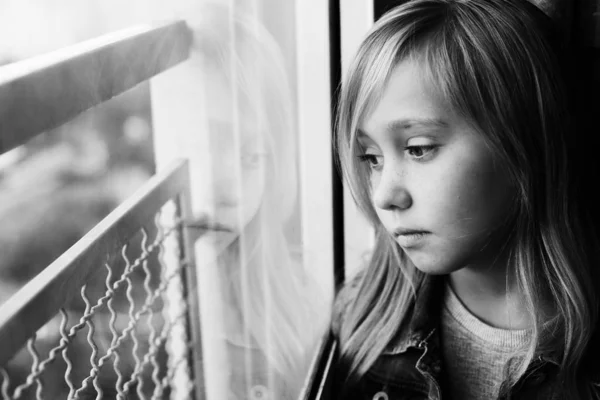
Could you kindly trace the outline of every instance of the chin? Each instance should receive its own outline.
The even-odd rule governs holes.
[[[446,275],[461,269],[462,267],[454,263],[449,263],[443,257],[441,262],[439,257],[435,257],[425,254],[412,254],[405,251],[405,253],[414,265],[416,269],[428,275]]]
[[[417,264],[415,264],[416,269],[417,269],[425,274],[430,275],[446,275],[452,272],[454,271],[445,268],[441,268],[438,266],[433,266],[429,265],[421,266]]]
[[[226,249],[234,243],[239,236],[238,232],[228,231],[230,232],[218,231],[207,231],[206,233],[196,240],[196,244],[199,245],[206,250],[208,247],[211,252],[216,252],[216,255],[228,250]]]

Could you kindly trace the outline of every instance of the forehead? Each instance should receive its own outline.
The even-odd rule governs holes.
[[[434,84],[427,78],[422,65],[414,60],[408,59],[397,64],[389,76],[384,86],[381,94],[359,125],[359,132],[370,136],[393,125],[397,128],[430,127],[448,125],[454,117],[448,104],[436,89]]]
[[[242,126],[260,129],[264,119],[263,111],[265,100],[261,96],[262,92],[256,83],[247,83],[229,79],[224,73],[215,69],[211,69],[204,72],[203,80],[205,99],[205,107],[209,119],[232,123],[233,119],[237,119]]]

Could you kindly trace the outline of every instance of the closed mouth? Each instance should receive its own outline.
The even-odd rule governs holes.
[[[421,236],[430,233],[430,232],[422,230],[399,229],[398,229],[394,230],[393,234],[395,237],[404,236]]]
[[[205,215],[201,215],[201,216],[190,221],[183,222],[186,228],[198,230],[210,231],[233,232],[233,229],[225,225],[215,221],[212,221],[209,217]]]

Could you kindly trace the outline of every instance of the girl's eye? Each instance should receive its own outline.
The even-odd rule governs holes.
[[[365,154],[357,156],[361,162],[369,163],[368,164],[371,169],[377,170],[381,168],[383,163],[383,156],[381,156],[373,154]]]
[[[433,145],[421,145],[417,146],[407,146],[405,149],[408,155],[417,160],[423,160],[430,156],[432,156],[437,146]]]

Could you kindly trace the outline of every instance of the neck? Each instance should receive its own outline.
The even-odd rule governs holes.
[[[509,267],[508,259],[495,261],[492,265],[469,265],[450,274],[449,283],[457,296],[469,311],[479,319],[492,326],[505,329],[527,329],[533,325],[533,320],[526,308],[524,295],[517,285],[516,280]]]

